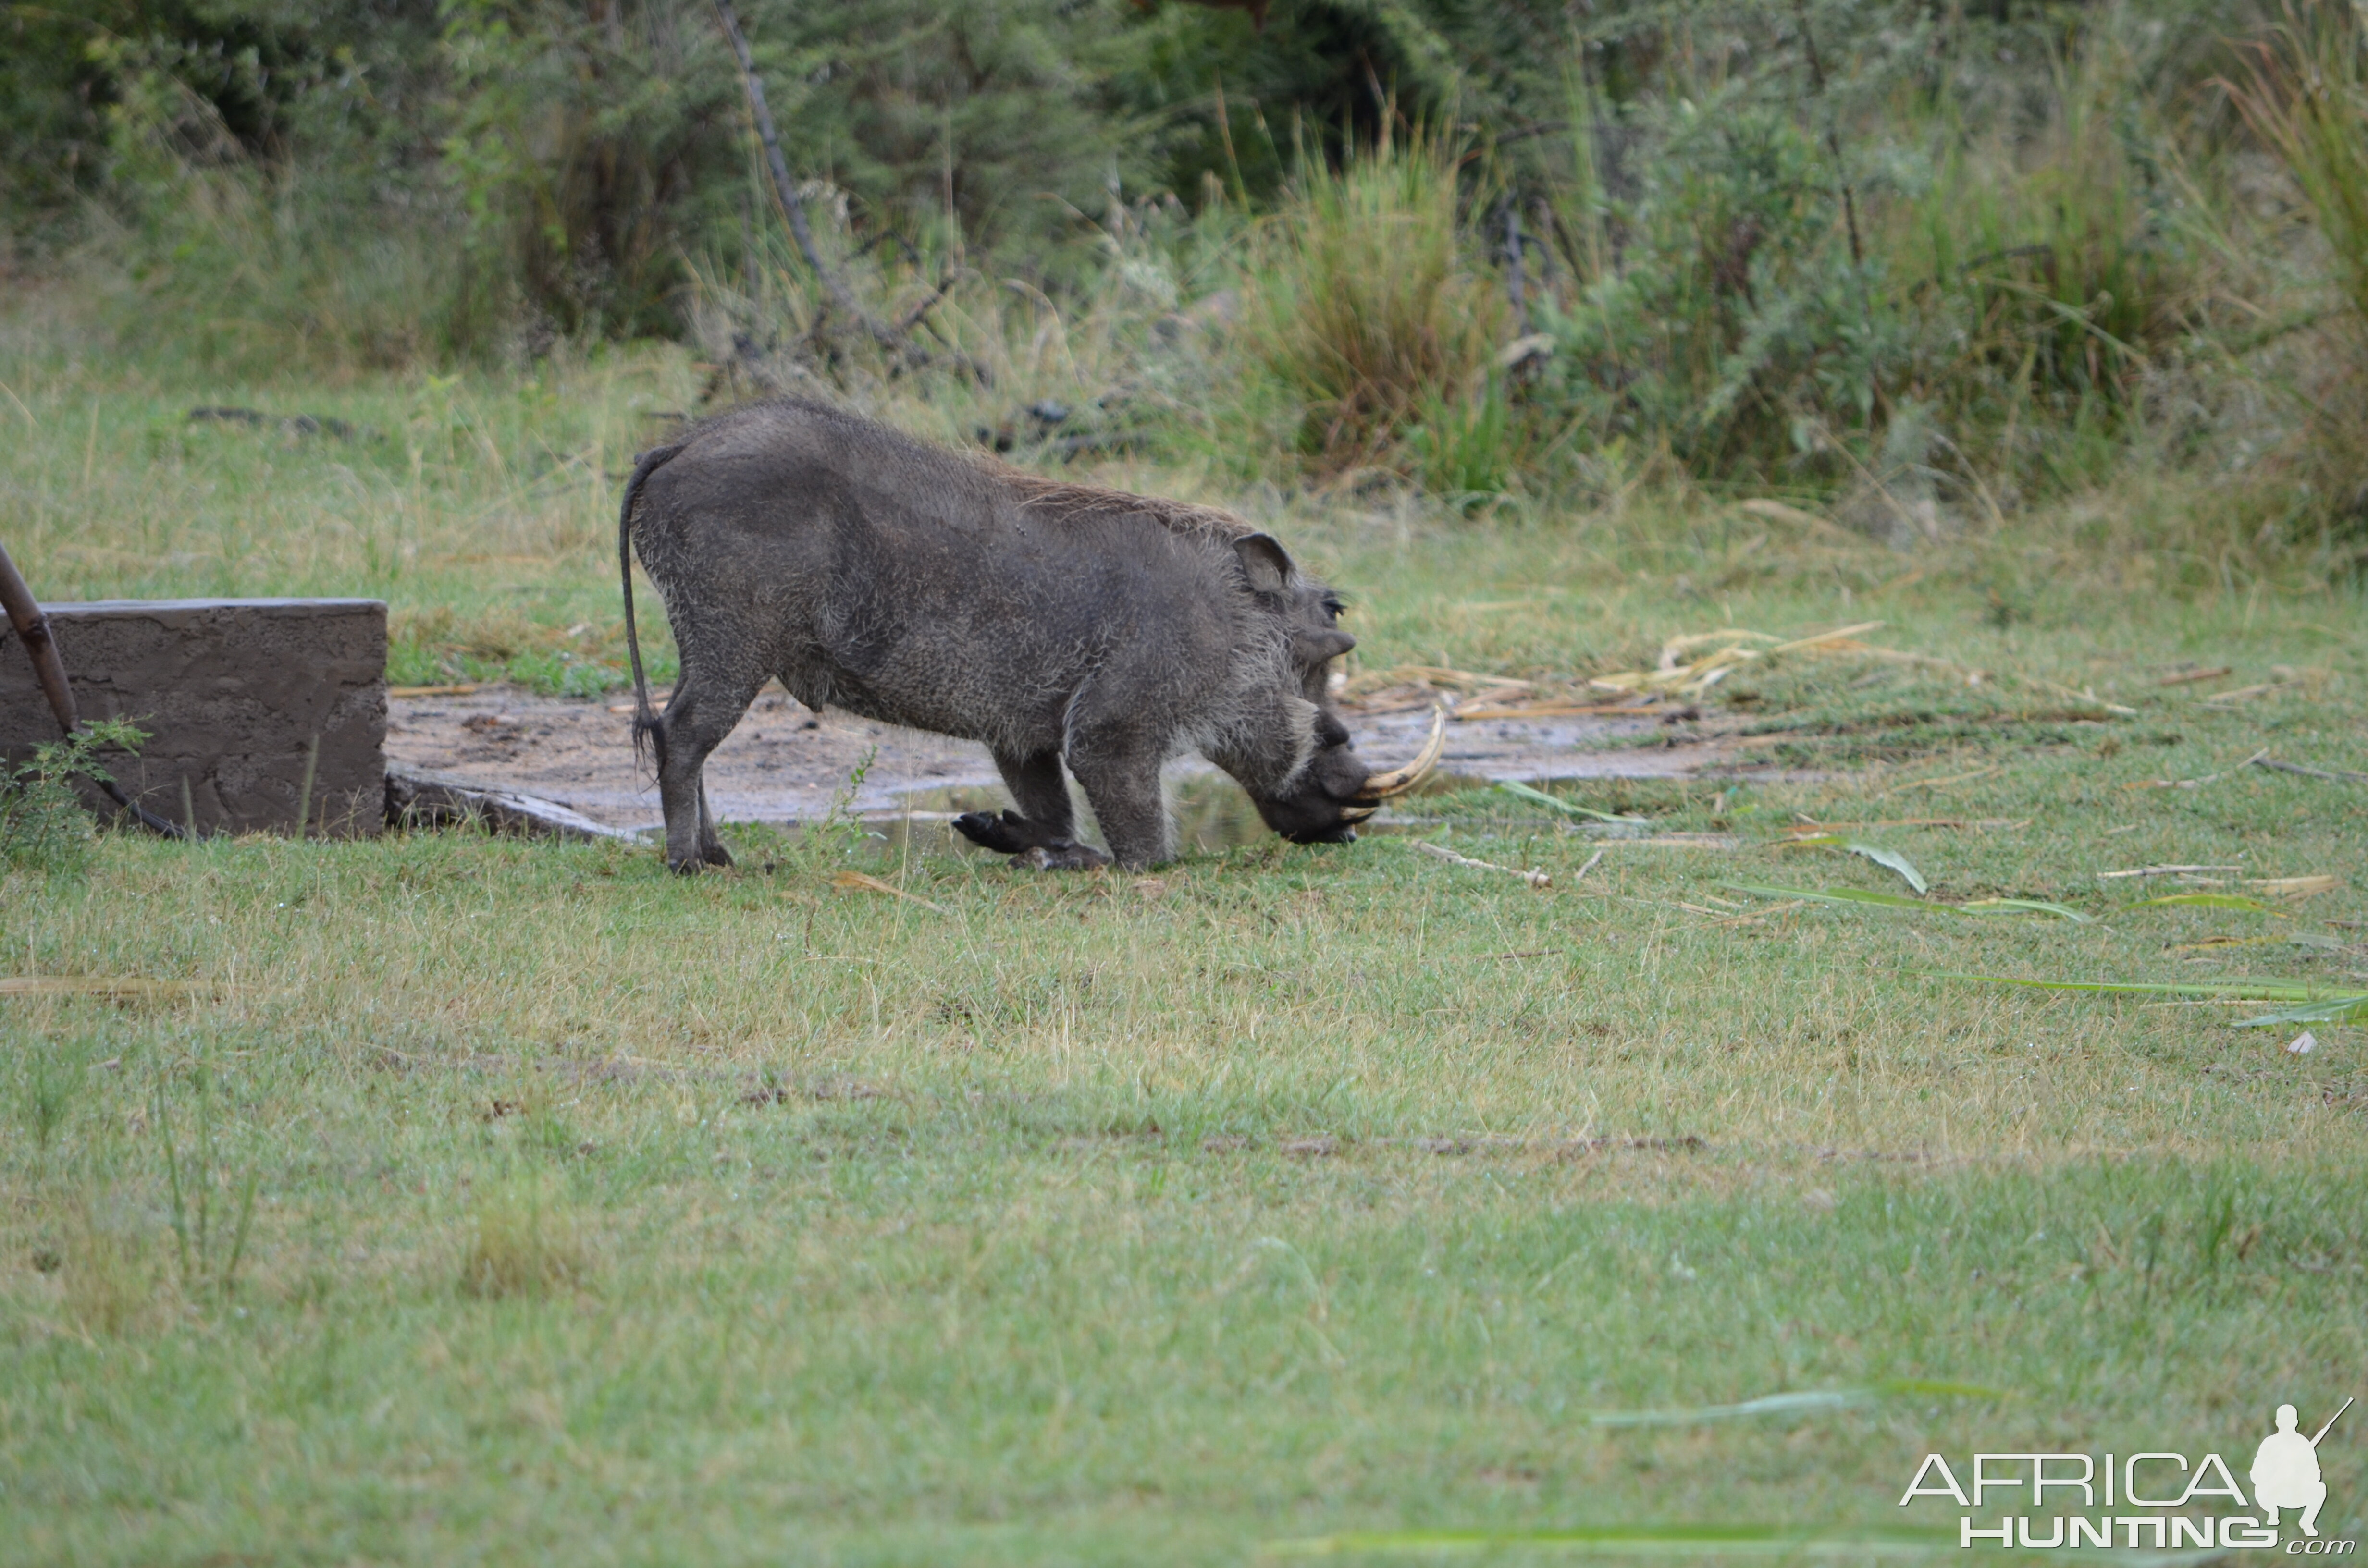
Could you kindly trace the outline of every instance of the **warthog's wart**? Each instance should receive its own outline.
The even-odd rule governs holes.
[[[1302,574],[1276,540],[1223,511],[1052,481],[939,449],[821,405],[785,400],[732,412],[641,458],[624,493],[619,542],[641,735],[655,743],[669,867],[730,864],[704,799],[701,767],[771,676],[806,705],[985,743],[1019,809],[963,816],[955,825],[974,843],[1048,867],[1151,866],[1172,852],[1159,770],[1167,758],[1195,749],[1240,781],[1269,827],[1297,842],[1346,842],[1381,798],[1412,788],[1438,758],[1438,735],[1417,764],[1377,777],[1357,757],[1326,689],[1329,662],[1352,648],[1333,592]],[[633,626],[631,561],[635,550],[664,598],[681,654],[681,674],[662,717],[651,711]],[[1083,786],[1112,855],[1077,842],[1063,762]]]

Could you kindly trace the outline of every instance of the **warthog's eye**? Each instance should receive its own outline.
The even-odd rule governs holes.
[[[1336,595],[1326,594],[1320,602],[1328,622],[1337,619],[1346,608],[1344,602]]]

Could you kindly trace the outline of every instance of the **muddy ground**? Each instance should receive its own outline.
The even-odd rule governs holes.
[[[763,694],[706,769],[712,805],[721,820],[783,824],[812,820],[825,812],[863,765],[848,809],[865,814],[956,811],[1008,803],[984,746],[805,708],[776,687]],[[463,693],[393,697],[386,747],[390,763],[553,800],[603,824],[631,830],[662,823],[652,770],[636,760],[630,740],[631,702],[541,697],[512,687],[488,687]],[[1731,757],[1730,744],[1656,717],[1561,717],[1462,721],[1451,724],[1440,775],[1475,780],[1684,777]],[[1424,708],[1370,713],[1351,705],[1342,709],[1361,753],[1378,766],[1393,766],[1418,750],[1430,721]],[[1170,764],[1169,775],[1188,798],[1211,794],[1210,766],[1193,756]]]

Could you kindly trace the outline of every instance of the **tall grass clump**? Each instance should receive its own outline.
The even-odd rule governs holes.
[[[2280,157],[2307,202],[2328,248],[2335,281],[2354,330],[2368,330],[2368,38],[2358,11],[2348,6],[2306,3],[2299,12],[2289,4],[2283,24],[2247,49],[2248,81],[2226,85],[2248,125]]]
[[[1618,130],[1626,190],[1582,178],[1563,194],[1559,222],[1582,278],[1538,308],[1557,346],[1539,392],[1559,407],[1571,449],[1665,460],[1695,482],[1878,497],[1884,516],[2067,485],[2090,478],[2095,452],[2118,453],[2143,375],[2189,327],[2197,267],[2175,210],[2194,190],[2176,178],[2178,156],[2140,70],[2110,26],[2064,49],[2021,113],[1983,112],[1960,101],[1952,85],[1896,85],[1875,108],[1847,117],[1776,69],[1674,79],[1664,97],[1634,106],[1618,127],[1591,126],[1585,105],[1573,115],[1577,166],[1591,170]],[[1801,39],[1775,39],[1776,56],[1804,51]]]
[[[1402,139],[1384,134],[1370,150],[1352,154],[1337,169],[1311,160],[1254,248],[1242,335],[1250,358],[1296,406],[1296,449],[1322,473],[1389,463],[1401,439],[1418,427],[1434,433],[1429,446],[1467,478],[1494,467],[1472,459],[1470,430],[1504,432],[1484,414],[1496,358],[1508,335],[1508,309],[1497,279],[1477,261],[1464,228],[1455,151],[1438,136],[1418,132]],[[1452,440],[1437,434],[1452,425],[1459,433]]]
[[[2286,7],[2283,22],[2245,48],[2241,80],[2221,82],[2249,129],[2276,157],[2302,197],[2317,230],[2313,298],[2287,321],[2317,329],[2284,356],[2283,400],[2298,415],[2279,465],[2294,490],[2287,507],[2295,533],[2318,532],[2341,565],[2357,574],[2368,562],[2357,542],[2368,530],[2368,28],[2350,6],[2308,3]]]
[[[533,1295],[577,1282],[587,1273],[587,1255],[574,1217],[547,1183],[523,1176],[499,1183],[478,1202],[459,1275],[463,1294],[490,1299]]]
[[[2192,204],[2203,192],[2125,48],[2111,36],[2092,40],[2078,58],[2058,58],[2045,124],[2018,135],[2007,125],[1975,133],[1945,108],[1930,123],[1930,177],[1892,207],[1884,244],[1900,261],[1907,305],[1923,318],[1917,391],[1946,414],[1961,460],[1979,463],[2007,494],[2065,489],[2100,477],[2144,423],[2143,392],[2203,321],[2214,282]]]

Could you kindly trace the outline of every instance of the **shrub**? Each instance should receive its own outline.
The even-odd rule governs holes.
[[[109,778],[97,759],[103,748],[134,750],[147,736],[126,721],[115,720],[87,724],[73,736],[37,745],[27,761],[12,767],[0,764],[0,866],[59,876],[78,876],[87,869],[94,845],[94,824],[71,782],[78,776],[105,780]]]
[[[2289,5],[2284,24],[2249,50],[2249,80],[2226,85],[2248,125],[2280,156],[2308,202],[2331,256],[2336,281],[2356,325],[2368,329],[2368,31],[2352,7],[2307,3],[2300,14]]]
[[[2283,23],[2249,49],[2244,83],[2223,83],[2249,127],[2276,153],[2305,198],[2325,246],[2328,280],[2333,287],[2333,317],[2317,354],[2305,358],[2294,390],[2302,413],[2299,460],[2284,465],[2302,481],[2296,520],[2316,515],[2351,543],[2368,532],[2368,376],[2362,371],[2362,351],[2368,348],[2368,29],[2353,7],[2306,2],[2300,11],[2289,4]],[[2339,557],[2355,574],[2368,559],[2352,547]]]
[[[1661,440],[1688,469],[1704,475],[1766,473],[1820,451],[1827,431],[1862,429],[1873,423],[1883,383],[1896,380],[1912,351],[1880,262],[1853,260],[1845,240],[1841,195],[1825,152],[1783,107],[1755,103],[1740,87],[1699,106],[1684,101],[1655,127],[1660,146],[1645,186],[1622,220],[1628,237],[1621,265],[1566,306],[1542,312],[1558,344],[1547,384],[1596,447],[1625,439]]]
[[[1493,277],[1474,263],[1460,217],[1457,159],[1443,141],[1418,133],[1404,142],[1386,138],[1336,170],[1316,165],[1304,171],[1255,249],[1244,334],[1252,358],[1299,403],[1298,447],[1323,472],[1387,461],[1392,449],[1412,428],[1484,403],[1497,352],[1506,335],[1508,308]]]
[[[1770,69],[1705,80],[1633,109],[1618,129],[1633,175],[1620,200],[1575,186],[1559,227],[1591,238],[1592,278],[1541,312],[1558,345],[1541,390],[1572,425],[1577,451],[1630,442],[1665,449],[1692,476],[1712,482],[1930,489],[1942,462],[1969,475],[1975,461],[2060,483],[2080,478],[2066,453],[2118,450],[2146,372],[2191,332],[2200,269],[2178,209],[2191,196],[2132,52],[2109,28],[2054,60],[2045,93],[2012,114],[1969,125],[1952,89],[1900,91],[1877,112],[1820,129],[1830,104]],[[1775,39],[1779,60],[1801,42]]]

